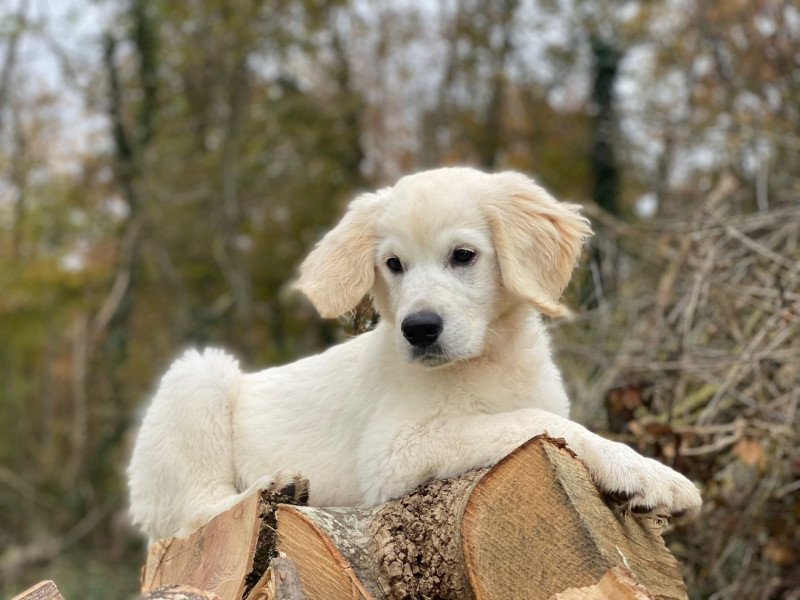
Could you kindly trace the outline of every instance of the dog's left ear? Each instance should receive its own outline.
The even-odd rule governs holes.
[[[492,189],[485,207],[492,231],[504,286],[512,293],[528,301],[543,314],[554,317],[569,315],[569,310],[558,301],[570,279],[572,271],[580,253],[582,244],[592,233],[589,221],[579,214],[580,206],[556,201],[547,191],[525,176],[515,172],[504,172],[492,176]]]
[[[323,318],[335,318],[354,308],[374,284],[374,265],[376,248],[375,227],[375,216],[384,191],[373,194],[363,194],[351,202],[346,213],[337,226],[327,233],[311,252],[300,266],[300,277],[293,285],[310,299]]]

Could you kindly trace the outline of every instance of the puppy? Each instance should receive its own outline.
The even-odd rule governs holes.
[[[491,465],[533,436],[543,433],[565,438],[602,491],[629,496],[631,507],[670,514],[701,505],[696,486],[677,472],[622,445],[598,436],[568,419],[569,404],[541,316],[559,317],[568,312],[558,301],[591,228],[576,205],[559,203],[533,181],[518,173],[487,174],[468,168],[443,168],[404,177],[393,187],[360,196],[351,203],[342,221],[321,240],[302,265],[298,285],[324,317],[336,317],[349,311],[369,293],[381,317],[375,329],[318,355],[249,375],[241,372],[235,359],[219,350],[187,351],[166,373],[142,423],[128,472],[132,517],[151,539],[187,534],[259,488],[278,489],[296,480],[296,472],[309,479],[311,505],[373,505],[404,494],[430,478],[446,478]]]

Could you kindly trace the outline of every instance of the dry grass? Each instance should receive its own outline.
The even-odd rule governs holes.
[[[691,598],[800,598],[800,457],[797,408],[800,397],[800,208],[795,190],[771,199],[768,209],[758,211],[750,193],[726,174],[685,221],[667,221],[640,227],[620,223],[594,210],[594,221],[601,220],[599,241],[602,259],[590,269],[595,281],[614,281],[611,289],[601,290],[577,322],[560,326],[555,331],[565,375],[572,386],[578,419],[605,429],[689,475],[702,487],[705,501],[701,516],[691,524],[679,525],[666,535],[671,548],[684,564]]]

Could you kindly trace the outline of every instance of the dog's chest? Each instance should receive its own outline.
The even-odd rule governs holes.
[[[440,383],[441,387],[437,395],[442,401],[440,408],[442,414],[482,414],[503,412],[531,406],[533,391],[535,384],[535,374],[529,373],[503,365],[488,365],[470,372],[462,372]]]

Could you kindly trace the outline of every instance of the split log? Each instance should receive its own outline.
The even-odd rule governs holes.
[[[157,541],[150,547],[147,562],[142,574],[142,591],[147,593],[167,585],[188,584],[202,590],[213,591],[223,598],[242,598],[245,590],[245,579],[252,565],[258,535],[260,496],[255,493],[231,509],[217,516],[187,538],[170,538]]]
[[[191,586],[179,585],[166,585],[158,588],[141,597],[141,600],[220,600],[219,596],[212,592],[200,590]]]
[[[264,576],[263,581],[256,585],[246,600],[307,600],[303,592],[299,573],[294,561],[284,556],[277,556],[271,560],[268,570]]]
[[[61,595],[54,582],[50,580],[46,580],[38,583],[13,598],[12,600],[64,600],[63,596]]]
[[[165,586],[186,585],[218,595],[223,600],[255,600],[257,593],[270,582],[265,574],[275,553],[275,513],[277,504],[293,502],[289,497],[262,491],[253,494],[227,511],[220,514],[186,538],[169,538],[156,541],[149,547],[147,561],[141,574],[141,591],[145,595]]]
[[[687,598],[676,560],[666,549],[655,521],[619,515],[604,503],[582,463],[558,440],[542,436],[529,441],[492,468],[469,473],[456,479],[429,482],[405,497],[373,508],[319,508],[282,504],[266,494],[255,495],[215,519],[188,538],[158,541],[151,549],[142,579],[144,591],[169,583],[189,584],[218,594],[222,600],[325,600],[350,599],[391,600],[411,598],[600,600],[604,598],[682,600]],[[265,570],[276,552],[292,560],[286,564],[276,560],[270,572]],[[294,564],[302,586],[292,583]],[[292,574],[282,576],[280,570],[288,564]]]
[[[579,588],[575,588],[561,592],[551,597],[550,600],[654,600],[653,595],[639,583],[634,574],[626,566],[621,565],[609,570],[596,585]]]
[[[474,472],[453,480],[431,482],[403,498],[372,509],[339,509],[278,506],[278,548],[296,561],[308,599],[370,597],[381,600],[422,597],[491,599],[512,598],[548,599],[561,591],[597,584],[613,568],[622,565],[630,569],[644,588],[656,598],[674,600],[687,598],[676,560],[666,549],[655,522],[617,515],[605,504],[582,463],[575,458],[562,441],[541,436],[530,441],[489,470]]]

